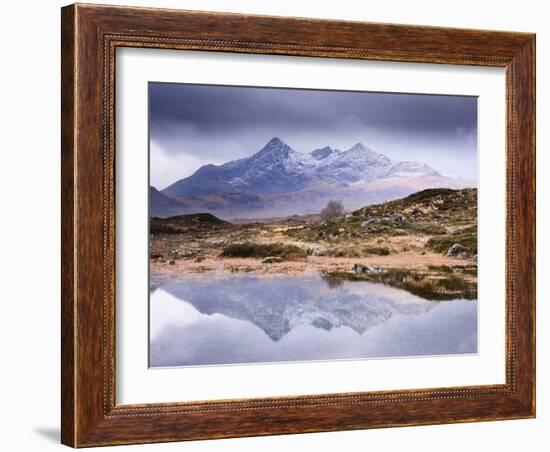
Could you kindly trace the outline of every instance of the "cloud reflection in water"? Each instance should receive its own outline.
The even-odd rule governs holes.
[[[337,285],[329,285],[319,276],[290,276],[282,275],[269,277],[225,275],[221,277],[210,275],[202,275],[174,283],[165,284],[152,292],[150,300],[150,363],[151,367],[342,359],[475,353],[477,349],[477,302],[469,300],[436,301],[424,300],[405,291],[369,282],[343,282]]]

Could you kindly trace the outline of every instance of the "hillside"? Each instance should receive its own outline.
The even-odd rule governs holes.
[[[353,212],[352,215],[357,218],[384,217],[399,213],[414,218],[416,222],[427,220],[429,221],[438,220],[445,222],[450,221],[455,223],[462,221],[470,221],[477,216],[477,189],[467,189],[457,190],[441,188],[426,189],[403,198],[375,205],[364,207]]]
[[[167,218],[160,218],[154,217],[150,219],[150,234],[186,234],[195,232],[199,233],[203,233],[208,231],[226,229],[231,228],[232,224],[207,213],[201,213],[197,214],[181,215]]]
[[[151,266],[153,279],[175,277],[182,272],[205,272],[222,269],[237,272],[301,274],[309,272],[321,273],[329,286],[336,285],[343,280],[364,280],[385,284],[406,290],[425,299],[441,300],[459,298],[475,299],[477,295],[477,189],[428,189],[400,199],[361,208],[351,213],[323,220],[319,214],[276,218],[270,218],[268,222],[250,221],[228,222],[206,213],[151,219]]]
[[[454,190],[450,189],[427,189],[397,200],[361,208],[348,215],[298,229],[289,230],[288,234],[296,239],[312,241],[324,241],[335,242],[369,237],[376,238],[379,243],[393,242],[388,238],[409,237],[411,245],[421,240],[426,248],[439,253],[447,253],[456,242],[465,248],[460,250],[460,254],[471,256],[477,255],[477,189]]]

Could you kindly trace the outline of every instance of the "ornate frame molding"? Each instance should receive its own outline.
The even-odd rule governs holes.
[[[73,447],[321,431],[534,417],[535,411],[535,36],[530,34],[256,16],[84,5],[77,4],[62,8],[62,357],[62,442]],[[412,62],[506,67],[507,140],[506,301],[506,384],[500,385],[200,402],[117,406],[115,402],[115,149],[115,68],[117,47],[140,47],[229,52],[255,53]]]

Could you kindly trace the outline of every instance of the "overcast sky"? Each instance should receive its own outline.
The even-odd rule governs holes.
[[[326,146],[344,150],[359,142],[395,160],[413,160],[426,163],[443,174],[472,180],[476,179],[477,157],[477,97],[445,96],[269,88],[239,87],[157,83],[149,83],[150,141],[150,168],[151,184],[161,189],[178,180],[191,174],[204,164],[218,164],[251,155],[259,150],[273,137],[279,137],[295,150],[304,153]]]

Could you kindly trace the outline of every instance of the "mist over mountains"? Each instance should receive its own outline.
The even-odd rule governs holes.
[[[395,199],[428,188],[462,188],[476,185],[472,182],[446,177],[424,163],[413,161],[394,161],[360,143],[344,151],[326,146],[306,154],[295,151],[283,141],[275,137],[256,153],[248,157],[231,161],[221,165],[204,165],[190,176],[177,181],[160,192],[155,187],[150,187],[150,216],[165,217],[181,214],[208,212],[222,218],[256,218],[318,213],[330,198],[341,200],[347,209],[355,209],[370,204]]]

